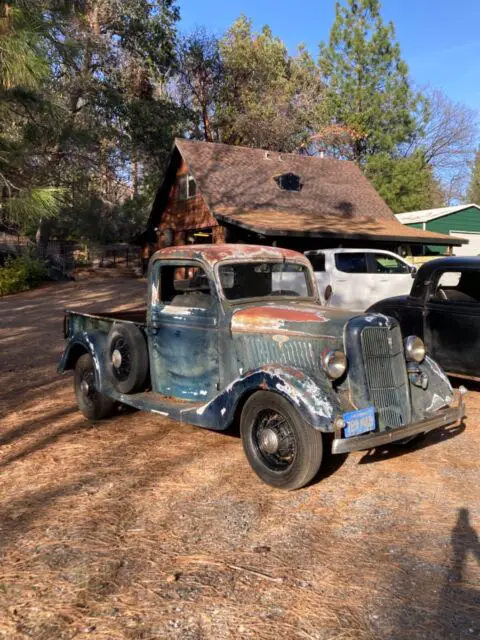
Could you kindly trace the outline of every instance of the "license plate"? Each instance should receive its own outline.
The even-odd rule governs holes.
[[[374,430],[376,425],[375,422],[375,412],[373,407],[369,407],[364,409],[348,412],[342,415],[346,425],[344,429],[344,436],[347,438],[365,433]]]

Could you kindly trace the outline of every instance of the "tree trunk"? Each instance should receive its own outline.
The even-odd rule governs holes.
[[[37,247],[42,257],[45,257],[50,237],[52,227],[52,223],[50,219],[41,218],[37,229],[36,236],[36,241]]]
[[[138,164],[137,151],[135,145],[132,150],[132,179],[133,195],[137,197],[138,191],[138,181],[139,183],[138,168],[139,170]]]

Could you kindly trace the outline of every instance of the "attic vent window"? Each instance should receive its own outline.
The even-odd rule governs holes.
[[[183,175],[178,178],[178,200],[182,201],[190,199],[196,197],[196,181],[192,175],[188,174],[189,175]]]
[[[299,176],[295,174],[291,173],[285,173],[274,178],[278,185],[280,189],[284,190],[289,191],[299,192],[303,186]]]

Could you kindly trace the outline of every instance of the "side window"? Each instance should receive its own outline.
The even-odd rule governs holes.
[[[339,253],[335,254],[335,265],[338,271],[348,273],[356,273],[365,274],[368,272],[367,265],[366,254],[359,252],[357,253]]]
[[[472,271],[457,272],[449,271],[443,272],[437,275],[435,290],[433,297],[436,301],[480,304],[480,271]]]
[[[188,265],[182,266],[162,265],[159,270],[160,284],[160,301],[165,306],[170,305],[178,307],[183,307],[196,308],[208,310],[213,309],[214,302],[214,298],[211,293],[210,283],[204,269],[198,266]]]
[[[308,258],[312,265],[314,272],[324,272],[325,270],[325,255],[321,253],[319,254],[313,254],[308,256]]]
[[[387,254],[377,253],[379,254],[370,254],[372,261],[372,269],[373,273],[394,274],[407,274],[411,272],[408,265],[395,257]]]
[[[178,178],[178,190],[177,197],[179,201],[184,201],[196,197],[196,182],[193,176],[186,174],[188,175],[183,175]]]

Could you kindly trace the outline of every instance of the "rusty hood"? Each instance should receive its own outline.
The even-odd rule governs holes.
[[[233,313],[231,323],[232,334],[267,334],[292,336],[341,338],[345,323],[357,314],[348,311],[326,308],[316,304],[301,302],[268,303],[261,305],[254,305],[237,309]]]

